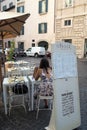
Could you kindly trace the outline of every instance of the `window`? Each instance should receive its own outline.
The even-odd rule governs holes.
[[[40,0],[39,3],[39,13],[46,13],[48,10],[48,0]]]
[[[20,35],[24,35],[24,26],[22,26],[22,28],[20,32]]]
[[[72,39],[63,39],[64,42],[72,43]]]
[[[13,2],[11,2],[10,4],[9,2],[9,7],[12,7],[13,6]]]
[[[12,47],[11,46],[11,41],[8,41],[8,48]]]
[[[32,43],[32,47],[35,47],[35,43]]]
[[[71,24],[71,20],[65,20],[64,22],[64,26],[70,26]]]
[[[40,25],[39,23],[39,27],[38,30],[39,28],[38,32],[41,33],[47,33],[47,23],[41,23]]]
[[[65,7],[69,7],[73,5],[73,0],[65,0]]]
[[[24,50],[24,42],[18,42],[18,50]]]
[[[27,51],[31,51],[31,48],[28,48]]]
[[[3,7],[3,11],[4,11],[8,8],[7,7],[5,4]]]
[[[24,13],[24,6],[19,6],[21,7],[17,7],[17,12]]]

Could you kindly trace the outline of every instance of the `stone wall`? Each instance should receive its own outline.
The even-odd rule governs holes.
[[[56,19],[56,41],[59,41],[65,39],[72,39],[72,44],[76,46],[76,53],[78,57],[79,58],[85,57],[84,56],[84,47],[85,39],[87,36],[87,15],[83,15],[79,16],[76,16],[72,17],[72,26],[70,27],[66,27],[62,26],[62,21],[64,21],[64,19],[60,18],[62,19]],[[69,19],[68,17],[67,19]]]

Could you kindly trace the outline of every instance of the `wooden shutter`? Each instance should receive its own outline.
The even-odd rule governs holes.
[[[17,12],[20,12],[20,7],[17,7]]]
[[[46,12],[48,12],[48,0],[46,0]]]
[[[38,24],[38,33],[41,33],[41,24]]]
[[[42,1],[39,1],[39,13],[42,13]]]
[[[47,23],[44,23],[45,31],[44,33],[47,33]]]

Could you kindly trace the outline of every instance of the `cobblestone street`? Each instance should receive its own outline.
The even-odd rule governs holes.
[[[38,120],[36,120],[36,111],[29,112],[29,110],[26,115],[25,112],[23,109],[19,109],[13,110],[10,116],[6,116],[4,113],[4,108],[2,100],[2,93],[0,99],[0,130],[44,130],[44,126],[45,128],[49,123],[50,118],[51,114],[51,112],[49,111],[40,111]],[[80,130],[87,130],[87,60],[85,59],[81,59],[79,60],[78,61],[78,75],[79,83],[80,97],[80,101],[81,117],[81,126],[77,129]],[[40,58],[38,61],[39,62]],[[28,60],[27,58],[26,60]]]

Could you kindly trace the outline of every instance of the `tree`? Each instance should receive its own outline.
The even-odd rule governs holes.
[[[15,60],[13,58],[13,56],[15,48],[15,42],[13,41],[11,41],[11,47],[9,51],[8,50],[7,59],[9,61]]]

